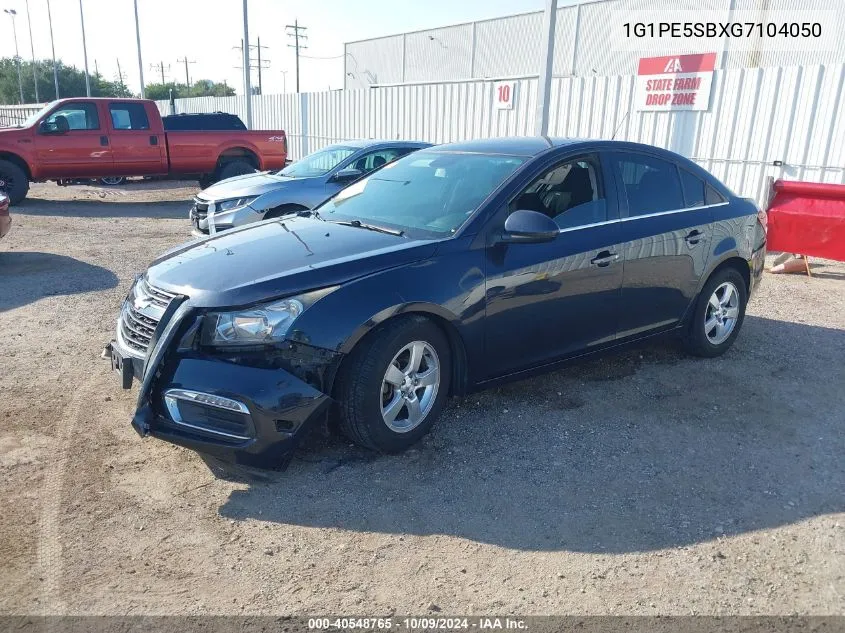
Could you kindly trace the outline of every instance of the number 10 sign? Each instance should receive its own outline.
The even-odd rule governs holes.
[[[512,81],[503,81],[494,83],[494,103],[496,109],[513,109],[514,101],[515,86],[516,82]]]

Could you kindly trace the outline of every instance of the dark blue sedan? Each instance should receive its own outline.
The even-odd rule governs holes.
[[[360,140],[331,145],[289,165],[280,171],[240,175],[218,182],[197,194],[189,215],[196,235],[213,233],[266,219],[288,215],[316,207],[356,180],[398,158],[432,144],[419,142]]]
[[[350,439],[376,451],[395,452],[411,446],[431,428],[449,397],[554,368],[570,360],[665,333],[678,334],[691,354],[707,357],[723,354],[739,335],[747,303],[762,275],[766,238],[761,212],[691,161],[662,149],[625,142],[513,138],[467,142],[428,148],[399,159],[349,187],[308,215],[267,221],[176,248],[155,261],[134,286],[124,304],[110,355],[127,388],[136,377],[141,383],[133,424],[139,432],[245,463],[280,466],[308,427],[332,414]]]

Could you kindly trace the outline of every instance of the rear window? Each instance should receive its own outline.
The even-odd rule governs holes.
[[[137,103],[110,103],[109,108],[113,129],[118,130],[150,130],[149,120],[143,104]]]
[[[679,169],[683,191],[687,208],[693,208],[705,205],[705,182],[684,169]]]

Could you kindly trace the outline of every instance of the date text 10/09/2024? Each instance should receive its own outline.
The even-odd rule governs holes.
[[[527,630],[527,624],[525,620],[511,617],[475,617],[471,618],[463,617],[441,617],[365,618],[359,617],[337,618],[326,617],[322,618],[308,618],[308,630],[393,630],[465,630]]]

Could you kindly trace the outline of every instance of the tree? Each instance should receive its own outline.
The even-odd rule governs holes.
[[[60,98],[86,96],[85,73],[73,66],[67,66],[58,60],[57,64]],[[16,104],[20,102],[17,70],[15,58],[0,58],[0,101],[4,104]],[[122,80],[112,82],[105,80],[102,76],[90,74],[91,96],[113,97],[134,96]],[[54,85],[52,60],[41,60],[36,62],[36,72],[38,80],[38,92],[43,101],[49,101],[56,98]],[[35,103],[35,97],[32,76],[32,62],[21,60],[20,67],[24,96],[24,103]]]
[[[219,83],[206,79],[201,79],[189,87],[184,84],[173,82],[150,84],[145,87],[145,94],[146,98],[158,100],[165,100],[170,98],[170,91],[173,90],[173,98],[188,98],[193,97],[216,96],[220,97],[227,96],[235,96],[235,90],[224,82]]]

